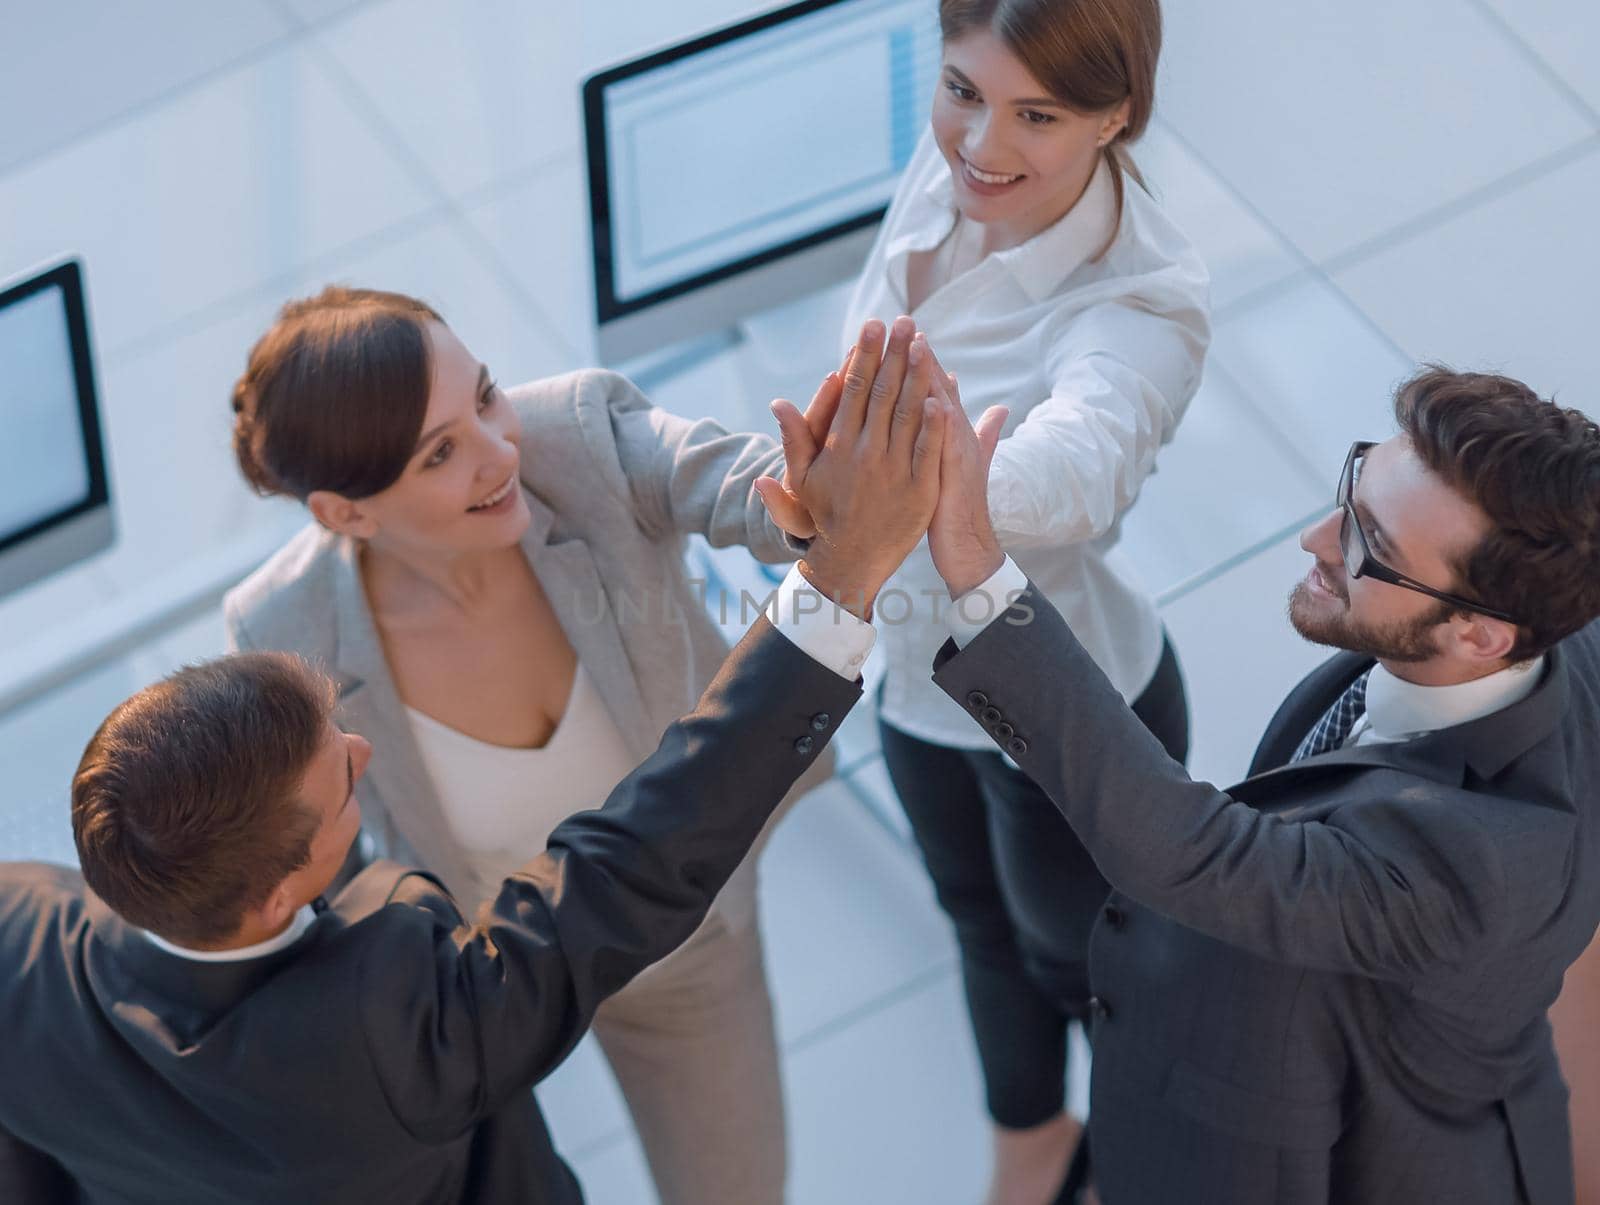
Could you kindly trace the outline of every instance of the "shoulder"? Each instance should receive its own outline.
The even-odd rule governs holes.
[[[608,369],[588,368],[557,376],[543,378],[513,387],[507,394],[518,416],[524,439],[524,461],[530,453],[546,452],[557,454],[579,450],[592,453],[616,446],[615,417],[652,408],[648,398],[626,377]]]
[[[27,960],[26,950],[37,945],[42,934],[64,922],[70,923],[82,913],[85,900],[85,888],[80,874],[71,868],[51,864],[27,862],[0,864],[0,960],[8,967],[21,967]]]
[[[1188,303],[1209,307],[1210,274],[1198,250],[1150,190],[1130,177],[1125,177],[1123,203],[1118,231],[1105,259],[1121,274],[1135,281],[1148,281],[1147,287]]]
[[[590,368],[522,384],[507,392],[518,414],[522,437],[521,466],[525,484],[559,512],[571,514],[574,507],[587,506],[602,498],[631,513],[630,467],[651,464],[663,441],[661,426],[668,418],[626,376],[606,369]]]
[[[224,597],[224,617],[230,637],[241,647],[311,652],[308,641],[329,628],[318,619],[332,615],[343,539],[311,522]]]

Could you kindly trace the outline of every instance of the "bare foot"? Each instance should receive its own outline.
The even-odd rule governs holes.
[[[1025,1130],[993,1126],[993,1172],[984,1205],[1050,1205],[1060,1188],[1083,1129],[1082,1124],[1069,1113],[1064,1112],[1049,1120]]]

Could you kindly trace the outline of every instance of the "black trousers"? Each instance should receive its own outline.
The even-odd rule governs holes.
[[[961,955],[965,992],[985,1081],[988,1110],[998,1124],[1015,1129],[1037,1125],[1059,1113],[1064,1106],[1068,1021],[1084,1019],[1090,994],[1087,961],[1089,936],[1110,889],[1064,817],[1042,790],[995,751],[967,751],[921,741],[880,720],[881,743],[890,778],[908,816],[943,909],[954,924]],[[1131,707],[1176,761],[1185,761],[1189,742],[1187,698],[1175,651],[1167,640],[1154,679]]]

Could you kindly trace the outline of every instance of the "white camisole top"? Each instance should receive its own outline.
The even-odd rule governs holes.
[[[634,768],[634,759],[598,692],[580,662],[563,717],[545,746],[535,749],[506,747],[482,742],[407,706],[407,713],[423,761],[439,795],[448,824],[485,888],[491,888],[544,850],[553,828],[573,813],[600,807],[616,784]]]

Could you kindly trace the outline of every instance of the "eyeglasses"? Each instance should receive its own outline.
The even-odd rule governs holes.
[[[1375,444],[1370,441],[1357,441],[1351,447],[1341,473],[1336,499],[1341,511],[1340,546],[1346,570],[1352,578],[1368,577],[1420,593],[1468,611],[1512,623],[1518,622],[1510,614],[1471,599],[1432,588],[1381,563],[1371,553],[1369,540],[1361,525],[1353,503],[1353,489],[1359,462]]]

